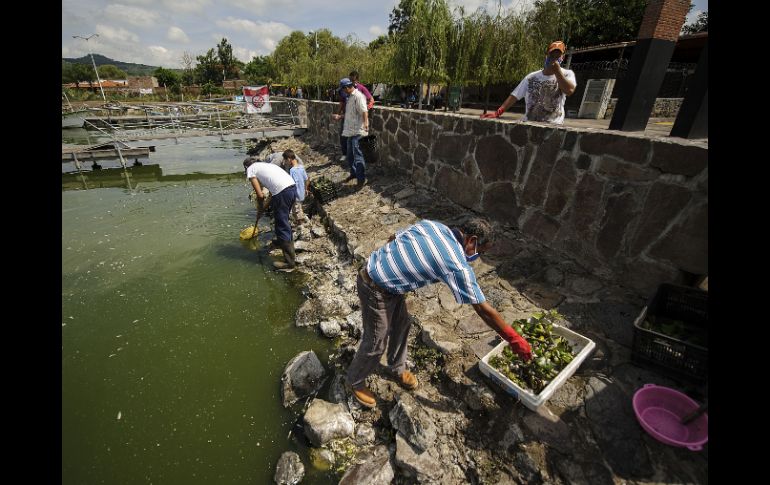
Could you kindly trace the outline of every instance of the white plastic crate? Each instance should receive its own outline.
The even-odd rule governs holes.
[[[552,333],[563,337],[571,344],[575,357],[537,396],[531,391],[523,388],[513,382],[489,364],[489,359],[498,354],[509,344],[503,340],[496,347],[483,357],[479,364],[481,372],[499,385],[510,395],[520,400],[529,409],[534,410],[543,405],[562,384],[574,373],[595,347],[595,343],[590,339],[579,334],[565,327],[553,325]]]

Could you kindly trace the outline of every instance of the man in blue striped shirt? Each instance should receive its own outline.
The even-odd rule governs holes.
[[[406,369],[407,341],[411,322],[406,309],[404,293],[440,281],[448,285],[458,303],[471,305],[484,322],[510,344],[512,350],[525,360],[531,359],[531,349],[528,343],[502,319],[501,315],[487,302],[476,280],[475,273],[468,263],[476,259],[492,245],[492,229],[486,221],[477,218],[467,220],[458,227],[450,228],[439,222],[424,220],[400,231],[389,239],[388,243],[371,254],[366,265],[358,274],[357,289],[360,301],[364,328],[361,343],[347,371],[346,383],[352,387],[354,397],[365,407],[375,408],[376,400],[365,384],[365,378],[374,371],[387,347],[388,370],[398,378],[406,389],[415,389],[418,383],[416,377]]]

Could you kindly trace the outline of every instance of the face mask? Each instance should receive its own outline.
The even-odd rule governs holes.
[[[477,251],[477,240],[474,249],[474,254],[470,256],[464,253],[465,258],[467,262],[471,262],[478,259],[480,255]],[[464,246],[464,239],[460,231],[456,229],[452,229],[451,231],[461,246]]]
[[[546,56],[545,59],[544,65],[544,69],[546,69],[549,65],[549,56]],[[554,61],[554,62],[560,65],[561,63],[561,58],[558,59]]]

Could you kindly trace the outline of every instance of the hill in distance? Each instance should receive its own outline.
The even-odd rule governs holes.
[[[102,55],[93,53],[94,62],[98,66],[110,64],[124,71],[129,75],[134,76],[142,76],[151,75],[159,67],[147,65],[131,63],[114,60]],[[62,58],[63,61],[74,64],[86,64],[92,66],[90,56],[86,55],[80,58]]]

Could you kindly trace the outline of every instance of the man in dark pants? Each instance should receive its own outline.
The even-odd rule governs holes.
[[[373,252],[357,277],[357,288],[362,312],[363,330],[360,346],[347,370],[346,382],[352,389],[353,395],[364,407],[373,408],[377,405],[373,393],[366,387],[365,380],[376,368],[387,345],[387,369],[407,389],[415,389],[418,384],[417,378],[406,368],[407,340],[411,323],[406,307],[404,293],[442,280],[451,290],[458,303],[471,305],[484,322],[510,344],[511,349],[524,360],[531,359],[531,348],[527,341],[516,332],[486,300],[476,280],[474,271],[468,263],[476,259],[492,245],[492,229],[483,219],[469,219],[458,227],[450,228],[439,222],[424,220],[401,231],[390,238],[388,243]]]
[[[271,163],[260,162],[253,159],[246,159],[243,163],[247,177],[255,191],[259,202],[256,221],[258,221],[266,209],[264,202],[266,197],[262,190],[262,184],[272,194],[271,202],[274,214],[276,243],[283,253],[285,262],[277,261],[273,263],[275,269],[282,270],[292,270],[295,266],[295,254],[292,230],[289,221],[289,214],[297,195],[294,179],[283,169]]]

